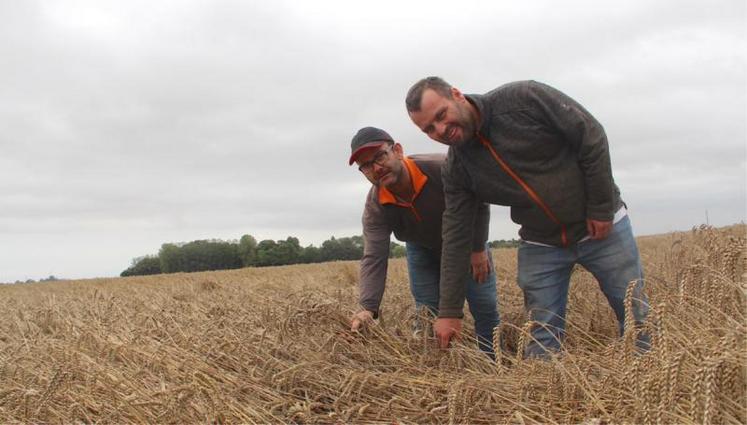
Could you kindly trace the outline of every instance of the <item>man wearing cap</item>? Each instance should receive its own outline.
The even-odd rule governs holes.
[[[444,199],[441,170],[446,155],[440,154],[404,155],[402,146],[383,130],[371,126],[359,130],[352,140],[349,164],[356,162],[360,171],[372,184],[366,200],[362,221],[363,226],[364,254],[360,264],[360,310],[351,319],[351,329],[357,330],[377,317],[385,288],[391,233],[398,239],[405,242],[411,291],[417,308],[427,308],[433,315],[438,315],[441,247],[441,221],[444,208]],[[489,206],[481,203],[474,206],[475,216],[474,232],[470,231],[470,258],[471,270],[465,270],[466,298],[475,321],[475,329],[480,349],[491,354],[493,329],[499,324],[496,291],[496,278],[486,244],[488,236]]]
[[[518,283],[524,294],[525,306],[536,325],[524,355],[543,357],[558,349],[564,334],[566,306],[571,272],[575,264],[581,264],[594,275],[615,313],[622,333],[625,313],[624,299],[629,283],[634,282],[632,312],[637,325],[641,324],[649,309],[642,291],[643,277],[638,251],[625,206],[612,176],[607,138],[601,124],[577,102],[554,88],[534,81],[509,83],[483,95],[465,95],[439,77],[428,77],[411,86],[406,98],[406,106],[411,120],[432,139],[450,146],[443,172],[446,207],[443,218],[443,250],[439,317],[433,327],[443,347],[460,330],[464,295],[463,273],[467,269],[473,216],[478,202],[510,206],[512,220],[521,225],[520,234],[522,241],[518,250]],[[641,348],[648,347],[648,335],[640,332],[638,342]]]

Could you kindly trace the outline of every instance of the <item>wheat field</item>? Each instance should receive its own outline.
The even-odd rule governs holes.
[[[638,238],[652,310],[646,325],[653,338],[651,351],[642,355],[633,350],[633,331],[618,339],[614,316],[590,274],[580,268],[573,273],[568,312],[568,331],[563,352],[549,360],[523,360],[515,353],[528,340],[521,293],[516,285],[516,250],[504,249],[493,251],[498,277],[502,323],[498,336],[505,349],[496,363],[477,351],[469,332],[448,351],[437,350],[433,339],[412,335],[410,324],[414,316],[404,260],[392,260],[380,323],[361,333],[350,333],[347,320],[356,307],[357,262],[344,262],[183,274],[0,286],[0,422],[5,423],[457,423],[587,423],[747,423],[747,347],[745,343],[747,286],[745,225],[721,229],[702,227],[686,232]]]

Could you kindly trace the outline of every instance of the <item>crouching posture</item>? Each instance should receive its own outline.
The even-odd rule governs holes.
[[[360,310],[351,318],[351,328],[355,331],[377,317],[385,288],[391,233],[400,241],[406,242],[407,261],[412,295],[418,308],[427,308],[434,316],[439,314],[441,254],[441,221],[445,206],[441,170],[446,156],[439,154],[430,154],[405,156],[401,145],[395,142],[387,132],[373,127],[365,127],[358,131],[351,143],[352,152],[349,163],[357,163],[359,170],[372,184],[365,203],[363,218],[364,253],[360,266]],[[465,296],[475,321],[475,329],[480,349],[491,355],[493,330],[499,323],[496,290],[496,278],[487,246],[489,215],[489,206],[481,203],[475,206],[474,228],[471,245],[471,269],[462,275],[461,284],[465,285]]]
[[[443,249],[440,314],[433,327],[443,346],[460,330],[464,288],[461,281],[467,266],[475,207],[483,202],[510,207],[512,220],[520,225],[521,244],[518,250],[518,281],[531,319],[537,323],[524,355],[541,357],[559,349],[565,330],[565,318],[570,276],[574,265],[579,263],[593,274],[615,313],[622,334],[625,314],[624,298],[630,282],[634,282],[632,312],[637,325],[642,323],[648,312],[647,300],[642,291],[643,277],[638,251],[627,211],[613,178],[607,139],[601,124],[577,102],[554,88],[534,81],[508,83],[484,95],[465,95],[437,76],[418,81],[408,92],[406,104],[411,121],[432,139],[450,146],[443,174],[446,205],[443,221]],[[641,333],[638,341],[641,348],[648,347],[648,335]]]

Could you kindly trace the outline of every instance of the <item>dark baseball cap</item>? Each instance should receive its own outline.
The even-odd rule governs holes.
[[[349,161],[349,165],[352,165],[360,154],[364,151],[369,149],[376,148],[387,143],[394,143],[394,141],[390,135],[383,130],[373,127],[365,127],[360,129],[352,139],[351,144],[351,155]]]

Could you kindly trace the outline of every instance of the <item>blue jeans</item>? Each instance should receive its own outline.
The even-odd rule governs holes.
[[[600,240],[588,240],[566,248],[550,247],[521,242],[518,252],[518,284],[524,293],[525,307],[532,321],[539,322],[533,327],[532,336],[536,341],[529,342],[524,353],[525,357],[544,357],[549,352],[558,350],[565,331],[565,318],[571,272],[575,264],[580,264],[593,274],[618,319],[619,333],[623,333],[625,312],[624,299],[629,282],[637,281],[633,294],[633,316],[637,325],[641,325],[648,312],[648,302],[643,292],[643,276],[638,249],[633,234],[628,216],[616,223],[607,238]],[[647,348],[649,340],[648,335],[641,333],[637,342],[639,347]]]
[[[407,242],[406,246],[408,270],[410,279],[410,287],[417,308],[425,307],[434,315],[438,314],[440,283],[440,256],[429,249],[419,245]],[[493,352],[493,329],[498,326],[500,321],[497,306],[496,276],[493,266],[492,258],[488,253],[490,264],[490,273],[485,282],[481,283],[476,282],[470,271],[466,291],[466,299],[475,322],[475,330],[479,348],[491,356]]]

